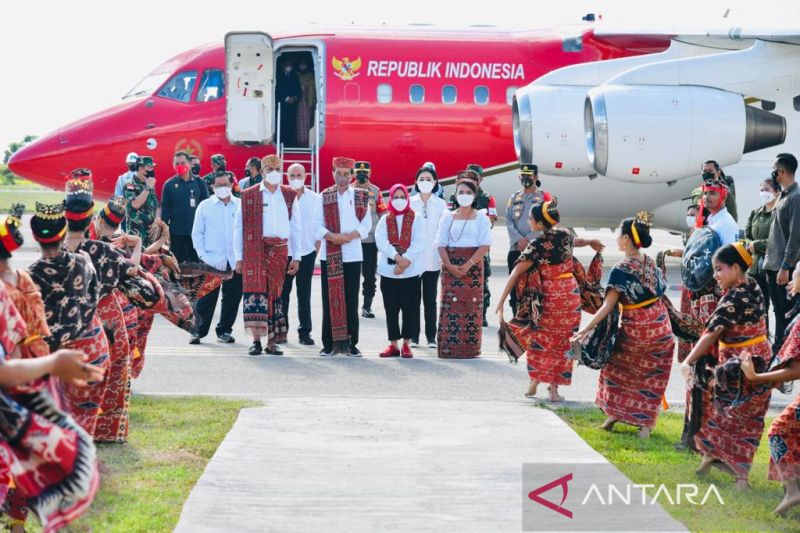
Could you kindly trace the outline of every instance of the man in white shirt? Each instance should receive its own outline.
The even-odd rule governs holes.
[[[240,200],[232,196],[232,182],[230,174],[223,172],[214,177],[213,188],[214,195],[202,201],[196,210],[191,234],[193,246],[202,262],[218,270],[230,271],[236,266],[236,258],[234,250],[234,229],[235,216],[240,206]],[[237,316],[242,294],[242,278],[240,273],[234,272],[231,278],[221,284],[222,299],[220,319],[216,326],[216,332],[219,343],[233,343],[232,328]],[[218,287],[196,302],[195,309],[197,320],[190,344],[197,344],[208,334],[220,291]]]
[[[249,351],[250,356],[262,354],[261,337],[267,336],[266,354],[283,355],[276,343],[285,342],[287,329],[285,316],[283,312],[281,296],[285,274],[293,275],[297,273],[300,263],[299,245],[302,240],[302,217],[295,192],[287,186],[281,184],[283,176],[279,170],[271,170],[258,186],[251,186],[242,193],[241,206],[237,212],[234,227],[234,241],[237,272],[243,274],[243,311],[245,327],[253,336],[253,343]],[[271,155],[262,160],[262,167],[268,167],[271,159],[278,157]],[[287,262],[291,255],[292,259],[287,269]]]
[[[361,240],[369,235],[371,227],[368,191],[351,187],[355,160],[337,156],[333,161],[335,185],[323,191],[315,216],[316,238],[320,240],[319,258],[321,263],[323,307],[322,339],[323,345],[320,355],[325,356],[342,353],[355,357],[362,357],[357,347],[359,337],[358,296],[363,256]]]
[[[297,283],[298,328],[299,342],[304,345],[314,345],[314,341],[310,335],[312,330],[311,307],[311,289],[313,273],[318,248],[320,244],[316,237],[316,227],[312,224],[321,196],[305,186],[306,174],[305,167],[298,162],[288,167],[287,174],[289,185],[296,193],[303,223],[301,240],[297,245],[298,252],[301,258],[299,270],[295,276],[287,275],[284,282],[282,293],[283,310],[287,320],[287,329],[290,301],[293,283]]]
[[[707,219],[707,225],[716,232],[719,238],[722,246],[734,243],[739,239],[740,230],[736,222],[727,210],[725,204],[726,197],[728,193],[728,187],[720,180],[706,180],[702,188],[703,194],[702,200],[704,207],[709,208],[710,214]]]

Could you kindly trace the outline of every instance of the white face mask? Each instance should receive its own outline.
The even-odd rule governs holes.
[[[223,199],[227,198],[230,196],[231,192],[231,188],[229,187],[224,186],[220,187],[221,186],[216,186],[214,189],[215,194],[218,198]]]
[[[402,198],[398,198],[400,199],[393,199],[392,198],[391,203],[393,207],[396,211],[402,211],[406,208],[408,203],[406,199]]]
[[[688,228],[694,228],[696,224],[696,218],[693,216],[687,215],[686,218],[686,224]]]
[[[471,194],[457,194],[457,200],[458,204],[463,207],[471,206],[474,201],[474,196]]]
[[[304,180],[302,179],[290,179],[289,182],[291,188],[295,190],[303,189],[304,185]]]
[[[282,182],[283,178],[282,174],[277,171],[272,171],[266,175],[266,180],[270,185],[278,185]]]
[[[434,182],[430,181],[417,181],[417,187],[420,192],[424,194],[431,193],[434,187]]]
[[[775,199],[775,194],[772,192],[768,191],[760,191],[761,202],[763,206],[764,205]]]

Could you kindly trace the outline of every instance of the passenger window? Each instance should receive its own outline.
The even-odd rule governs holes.
[[[389,84],[379,84],[377,88],[377,99],[379,103],[386,104],[391,103],[392,99],[392,86]]]
[[[485,105],[489,103],[489,89],[485,86],[477,86],[474,90],[474,102],[479,105]]]
[[[416,104],[420,104],[424,102],[424,95],[425,91],[422,85],[415,84],[410,86],[409,93],[409,98],[411,103]]]
[[[455,86],[450,85],[446,85],[442,87],[442,102],[445,104],[455,104],[457,101],[457,90]]]
[[[158,95],[162,97],[183,102],[189,102],[196,82],[197,70],[191,70],[178,73],[174,76],[159,90]]]
[[[518,89],[519,88],[515,86],[511,86],[507,88],[506,93],[506,97],[507,105],[512,105],[513,100],[515,93]]]
[[[581,35],[574,37],[567,37],[562,40],[562,52],[581,52],[583,44]]]
[[[219,99],[224,95],[224,78],[223,71],[218,69],[206,69],[203,73],[196,99],[199,102],[207,102]]]

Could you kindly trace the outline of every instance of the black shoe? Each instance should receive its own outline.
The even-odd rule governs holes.
[[[375,315],[369,307],[364,307],[362,310],[362,317],[367,318],[375,318]]]
[[[192,335],[191,340],[190,338],[189,344],[195,345],[199,345],[200,343],[200,337],[195,335]]]
[[[355,346],[351,346],[349,351],[348,356],[353,357],[362,357],[362,354],[359,349]]]
[[[283,350],[278,346],[276,345],[272,347],[273,348],[267,347],[264,351],[265,353],[280,356],[284,354]]]
[[[248,351],[249,355],[254,356],[258,355],[262,353],[262,346],[260,342],[261,341],[255,341],[251,346]]]
[[[324,357],[333,356],[333,349],[328,347],[324,347],[320,350],[319,355]]]
[[[221,335],[218,335],[218,342],[227,344],[231,343],[235,343],[235,339],[229,333],[225,333]]]
[[[311,346],[315,344],[315,341],[309,336],[311,335],[301,335],[299,339],[300,344],[303,345]]]

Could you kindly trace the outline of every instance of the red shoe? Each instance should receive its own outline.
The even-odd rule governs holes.
[[[404,343],[402,349],[401,354],[402,358],[413,358],[413,354],[411,350],[409,345]]]
[[[390,345],[380,353],[379,357],[383,358],[394,357],[398,357],[401,353],[399,349],[394,345]]]

